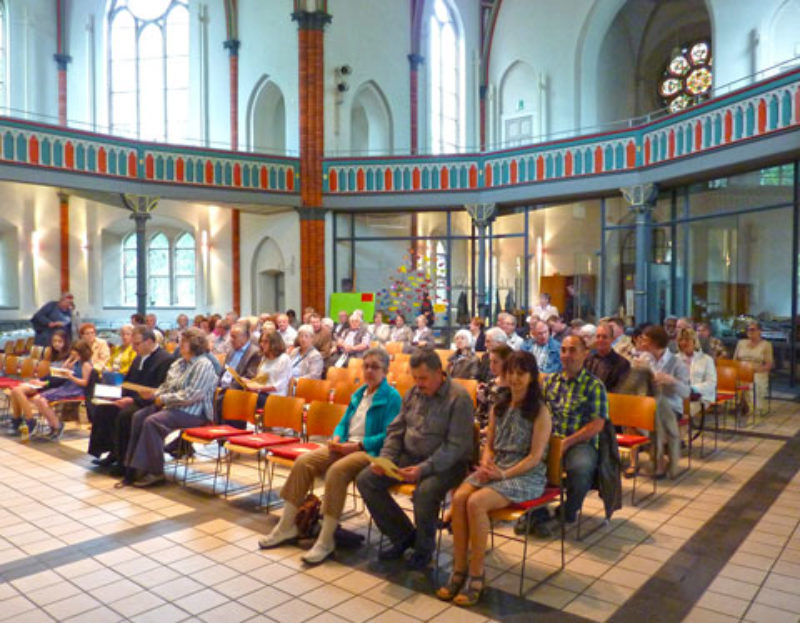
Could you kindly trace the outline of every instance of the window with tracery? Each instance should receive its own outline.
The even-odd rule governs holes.
[[[463,144],[462,110],[463,96],[463,64],[462,44],[452,7],[444,0],[433,0],[428,26],[429,36],[430,100],[430,123],[431,149],[433,153],[450,153],[459,151]]]
[[[181,142],[187,137],[189,98],[189,14],[187,0],[110,0],[108,18],[109,80],[109,119],[112,132],[146,140]]]
[[[700,41],[674,50],[659,82],[659,94],[664,105],[671,112],[677,112],[699,103],[709,96],[712,84],[712,60],[710,43],[706,41]]]
[[[194,236],[188,232],[180,232],[172,242],[164,232],[156,232],[149,240],[147,247],[147,302],[149,306],[164,307],[172,306],[187,307],[195,307],[196,270],[196,245]],[[122,240],[122,306],[136,306],[137,257],[136,252],[136,233],[131,233]]]

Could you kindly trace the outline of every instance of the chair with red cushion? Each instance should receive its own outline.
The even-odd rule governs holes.
[[[656,401],[654,397],[609,393],[608,398],[610,420],[616,426],[650,432],[649,436],[636,433],[630,434],[617,434],[617,441],[619,448],[638,454],[640,449],[647,446],[653,447],[652,442],[655,432]],[[634,472],[631,500],[632,506],[637,504],[635,497],[638,469],[638,464]],[[639,500],[639,502],[656,494],[657,490],[656,470],[654,464],[653,473],[653,491]],[[654,458],[656,453],[651,451]]]
[[[224,421],[237,421],[254,424],[257,399],[257,394],[249,391],[232,389],[227,389],[223,398],[221,418]],[[239,428],[226,424],[213,424],[204,426],[189,428],[184,430],[181,435],[181,443],[208,445],[217,442],[223,442],[233,437],[248,434],[247,428]],[[212,493],[216,494],[216,482],[221,468],[223,443],[217,443],[217,453],[215,465]],[[186,485],[190,452],[183,452],[185,462],[183,484]]]

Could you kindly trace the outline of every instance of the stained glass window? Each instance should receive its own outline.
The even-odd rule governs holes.
[[[431,148],[433,153],[450,153],[459,151],[463,143],[462,105],[463,101],[463,64],[462,43],[452,8],[446,0],[433,0],[428,24],[429,32],[430,108],[430,122]]]
[[[109,85],[109,116],[111,129],[113,133],[149,140],[179,142],[185,140],[188,128],[189,16],[187,0],[110,0],[108,13]]]
[[[148,305],[162,307],[172,306],[191,307],[195,306],[196,254],[195,237],[189,232],[182,232],[172,241],[162,232],[157,232],[150,238],[147,248],[148,276]],[[122,306],[136,307],[137,258],[136,247],[136,233],[131,233],[122,240]]]
[[[710,42],[700,41],[674,50],[670,58],[659,82],[659,93],[663,103],[670,112],[677,112],[702,101],[708,97],[712,86],[712,60]]]

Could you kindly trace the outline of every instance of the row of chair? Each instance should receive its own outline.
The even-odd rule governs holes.
[[[25,355],[31,352],[34,347],[34,337],[32,336],[25,338],[19,338],[15,340],[7,340],[4,344],[3,349],[3,353],[7,355],[19,355],[17,356]]]

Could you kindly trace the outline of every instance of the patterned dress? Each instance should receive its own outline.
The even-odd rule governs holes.
[[[505,470],[517,463],[530,453],[533,422],[523,417],[519,408],[510,407],[504,416],[496,419],[494,441],[494,461],[499,468]],[[525,473],[510,478],[481,483],[473,476],[468,477],[467,482],[476,487],[489,486],[515,504],[521,502],[539,497],[543,492],[546,484],[546,464],[548,445],[545,449],[541,462]]]
[[[40,395],[50,402],[84,397],[84,393],[85,389],[70,380],[65,380],[67,381],[55,387],[49,388],[40,392]],[[79,361],[74,364],[72,371],[73,375],[77,378],[82,378],[82,362]]]

